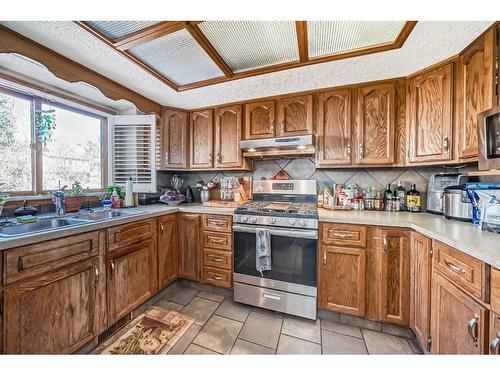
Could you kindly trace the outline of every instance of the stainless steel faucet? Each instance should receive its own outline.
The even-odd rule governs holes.
[[[61,216],[66,214],[65,196],[64,191],[60,190],[57,191],[53,193],[53,197],[55,198],[55,213],[57,216]]]

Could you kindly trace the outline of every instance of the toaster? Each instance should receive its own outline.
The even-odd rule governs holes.
[[[428,187],[427,194],[427,206],[426,208],[427,212],[442,215],[443,213],[443,198],[444,192],[446,187],[450,186],[454,186],[461,185],[467,182],[468,177],[459,173],[440,173],[432,175],[431,176]]]

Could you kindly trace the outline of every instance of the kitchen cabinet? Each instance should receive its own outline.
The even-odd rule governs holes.
[[[216,110],[215,137],[216,135],[215,150],[216,157],[215,160],[215,164],[216,168],[242,168],[243,160],[242,152],[240,148],[240,142],[242,134],[242,108],[239,104],[234,106],[230,106],[218,108]]]
[[[158,245],[158,289],[161,290],[176,280],[178,276],[178,237],[176,214],[170,214],[157,219]]]
[[[389,165],[394,163],[395,159],[395,149],[394,145],[395,129],[394,85],[391,82],[386,84],[376,84],[364,86],[357,89],[357,121],[356,163],[366,165]]]
[[[320,252],[320,256],[318,260],[319,290],[319,308],[363,317],[365,312],[365,280],[366,250],[362,248],[353,248],[321,245]]]
[[[2,354],[4,353],[3,346],[3,315],[4,305],[3,294],[3,290],[0,289],[0,354]],[[0,267],[0,272],[1,270],[1,265]]]
[[[155,241],[151,240],[120,248],[107,255],[108,265],[107,295],[108,305],[108,325],[112,324],[154,295],[157,290],[157,260],[156,245]]]
[[[490,311],[490,325],[489,344],[488,351],[489,349],[489,354],[496,355],[500,354],[500,316]]]
[[[413,77],[409,80],[407,101],[408,109],[408,163],[441,162],[453,160],[453,120],[452,116],[453,102],[453,63],[452,62]]]
[[[47,354],[70,353],[82,346],[100,333],[101,327],[100,323],[105,307],[101,302],[105,286],[105,282],[98,257],[94,257],[64,267],[52,272],[37,276],[6,288],[4,294],[4,341],[6,353],[15,354]]]
[[[293,136],[308,134],[313,134],[313,95],[297,95],[299,96],[286,97],[278,99],[277,104],[277,125],[275,133],[276,137]]]
[[[410,326],[417,338],[422,348],[429,350],[430,325],[431,303],[431,283],[432,261],[431,247],[432,243],[430,239],[413,231],[411,235],[410,258]]]
[[[431,337],[431,352],[434,354],[482,354],[486,353],[486,347],[488,336],[487,328],[488,324],[488,311],[485,306],[460,289],[451,281],[434,269],[433,268],[432,283]]]
[[[190,113],[190,169],[209,169],[214,167],[214,157],[213,153],[214,147],[214,131],[213,110],[209,109]]]
[[[275,100],[264,100],[266,101],[254,102],[245,104],[245,139],[255,139],[270,138],[274,137],[275,131]]]
[[[179,277],[195,281],[201,281],[202,265],[202,258],[200,242],[200,222],[201,214],[193,214],[183,213],[178,215],[179,255]]]
[[[477,39],[460,55],[458,66],[456,105],[458,145],[458,156],[462,159],[468,159],[477,157],[478,147],[477,133],[478,129],[477,115],[481,112],[489,109],[494,106],[495,90],[495,76],[494,72],[495,62],[494,49],[495,29],[491,28],[484,35]]]
[[[161,159],[160,169],[175,170],[186,170],[189,166],[188,164],[189,134],[188,113],[183,111],[168,109],[164,109],[162,114],[161,139],[160,161]]]
[[[352,147],[353,137],[352,108],[352,94],[350,89],[327,91],[319,94],[317,104],[317,114],[316,159],[318,167],[326,167],[352,164]]]

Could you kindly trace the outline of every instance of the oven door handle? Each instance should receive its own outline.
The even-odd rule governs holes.
[[[271,235],[281,236],[286,237],[302,238],[311,239],[317,239],[318,235],[317,231],[313,230],[289,229],[283,229],[264,227],[260,227],[237,225],[233,225],[233,231],[238,232],[252,233],[256,233],[256,229],[259,228],[269,229]]]

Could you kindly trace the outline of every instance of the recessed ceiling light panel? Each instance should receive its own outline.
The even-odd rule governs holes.
[[[87,23],[94,29],[112,40],[116,40],[135,32],[154,25],[159,23],[159,21],[88,21]]]

